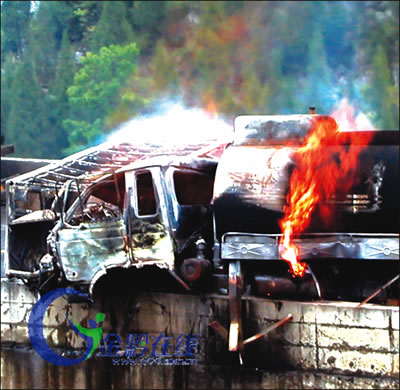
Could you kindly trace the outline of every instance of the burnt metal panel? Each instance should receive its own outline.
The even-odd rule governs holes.
[[[260,145],[285,143],[289,140],[296,140],[298,143],[301,142],[311,129],[316,118],[325,117],[320,115],[307,115],[300,114],[296,115],[243,115],[235,118],[234,128],[235,132],[234,137],[234,145]]]
[[[217,168],[213,202],[214,204],[217,239],[221,239],[223,234],[232,231],[269,234],[280,233],[279,221],[283,216],[283,209],[289,189],[290,175],[296,164],[296,146],[268,145],[246,146],[230,146],[222,157]],[[397,132],[376,132],[370,145],[357,145],[353,148],[362,148],[359,155],[354,178],[343,178],[343,180],[352,180],[352,186],[345,194],[337,190],[328,198],[317,204],[305,233],[335,232],[372,233],[396,233],[400,230],[399,215],[399,147],[395,144],[398,139]],[[319,212],[321,206],[331,208],[333,217],[328,224]],[[334,144],[326,146],[325,152],[335,156],[344,146]]]
[[[279,236],[277,235],[272,235],[240,234],[230,233],[223,236],[221,251],[221,255],[222,259],[237,259],[280,260],[279,251],[278,252]]]
[[[299,258],[303,260],[310,259],[326,258],[376,260],[399,260],[399,234],[381,235],[356,234],[344,233],[331,234],[310,234],[305,237],[294,239],[294,243],[299,247]],[[265,235],[261,234],[230,233],[223,235],[221,249],[221,259],[226,260],[280,260],[279,251],[279,244],[280,234]]]
[[[271,210],[281,212],[285,202],[289,178],[288,170],[290,164],[293,164],[291,156],[295,149],[288,147],[261,147],[240,146],[227,148],[217,168],[216,177],[216,181],[214,187],[214,198],[229,194],[236,196],[245,202]]]
[[[57,160],[41,159],[14,158],[6,157],[1,157],[1,179],[2,181],[13,176],[20,175],[44,166],[55,162]]]
[[[96,179],[113,172],[138,160],[146,160],[151,157],[160,156],[194,156],[194,162],[196,157],[218,160],[225,143],[215,140],[202,143],[190,145],[182,145],[167,147],[148,144],[137,145],[128,143],[124,143],[114,144],[110,142],[99,145],[74,154],[47,166],[35,170],[26,174],[16,177],[14,181],[22,184],[29,185],[37,184],[43,186],[47,186],[59,188],[69,179],[79,179],[80,184],[83,188],[89,185]],[[88,175],[94,175],[89,178]]]
[[[175,249],[177,253],[180,253],[194,243],[198,237],[202,237],[208,243],[212,246],[212,208],[209,203],[187,204],[180,204],[177,197],[177,190],[174,175],[175,172],[192,173],[207,175],[214,182],[213,177],[215,173],[215,164],[206,163],[208,164],[196,166],[196,169],[189,169],[185,166],[169,166],[163,170],[164,184],[168,190],[166,191],[167,211],[172,233],[175,243]],[[191,191],[200,191],[203,189],[197,188],[195,184]],[[210,188],[210,193],[212,193],[212,188]]]
[[[90,282],[97,272],[110,267],[123,266],[129,265],[129,258],[126,251],[126,233],[125,226],[122,219],[117,221],[107,221],[95,223],[83,223],[77,228],[63,228],[58,231],[59,238],[57,244],[58,253],[67,280],[74,282]]]
[[[154,264],[162,268],[167,268],[172,271],[174,268],[174,252],[173,243],[169,228],[169,223],[167,206],[161,176],[160,167],[154,167],[144,170],[132,171],[124,173],[128,196],[128,225],[129,237],[134,263],[139,266]],[[156,214],[139,216],[137,193],[136,173],[151,172],[156,201]]]

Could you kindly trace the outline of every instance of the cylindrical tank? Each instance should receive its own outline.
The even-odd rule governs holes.
[[[213,202],[215,215],[216,236],[219,241],[225,232],[235,232],[277,234],[281,233],[279,221],[282,217],[288,191],[291,173],[295,167],[296,151],[312,127],[315,119],[323,116],[315,115],[290,115],[286,116],[243,116],[235,119],[235,139],[232,145],[225,150],[218,165],[215,181]],[[357,179],[347,194],[333,193],[327,202],[334,210],[335,219],[328,224],[318,214],[318,204],[312,216],[310,225],[304,233],[331,232],[372,233],[399,233],[399,227],[399,135],[399,131],[374,131],[373,136],[368,145],[354,145],[353,148],[361,148],[357,165]],[[337,144],[326,144],[324,148],[346,148],[338,137]],[[331,152],[324,149],[321,153]]]

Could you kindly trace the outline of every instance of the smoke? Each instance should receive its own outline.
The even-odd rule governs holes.
[[[356,109],[349,102],[345,97],[334,107],[334,111],[330,115],[335,119],[338,124],[341,131],[368,130],[376,130],[373,125],[368,118],[367,115],[360,111],[361,112],[356,113]]]
[[[123,124],[105,139],[105,143],[111,143],[116,144],[120,143],[143,144],[150,144],[154,146],[167,146],[191,144],[217,140],[223,142],[228,142],[232,139],[233,131],[233,126],[220,118],[216,114],[212,114],[203,109],[191,108],[185,108],[181,103],[171,102],[167,102],[161,104],[156,113],[149,115],[134,118]]]

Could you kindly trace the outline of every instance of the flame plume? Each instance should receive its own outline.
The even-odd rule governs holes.
[[[337,123],[332,117],[327,116],[315,117],[313,126],[303,145],[297,151],[295,156],[296,164],[290,180],[289,191],[287,198],[287,204],[284,208],[284,218],[279,222],[283,233],[279,244],[280,256],[289,263],[291,272],[295,276],[303,276],[306,269],[306,264],[299,261],[299,250],[292,239],[297,236],[309,226],[312,214],[317,204],[319,205],[319,211],[324,221],[328,222],[332,219],[334,208],[326,202],[337,193],[348,191],[354,183],[358,157],[363,145],[367,145],[371,137],[371,132],[340,132]]]

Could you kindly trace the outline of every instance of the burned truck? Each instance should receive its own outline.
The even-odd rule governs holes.
[[[216,159],[222,146],[218,143],[206,143],[198,145],[189,145],[176,149],[155,148],[148,145],[134,146],[129,144],[105,145],[76,154],[49,166],[20,176],[6,182],[7,202],[6,261],[6,274],[10,277],[16,277],[43,292],[60,285],[72,285],[76,288],[92,292],[96,281],[110,269],[118,267],[127,268],[154,265],[166,270],[187,289],[191,289],[179,275],[179,260],[193,250],[193,243],[204,236],[209,244],[212,239],[212,220],[211,199],[216,166]]]
[[[78,153],[52,165],[7,181],[6,276],[19,278],[42,293],[52,288],[69,286],[92,293],[97,281],[114,269],[138,269],[156,267],[162,269],[176,281],[176,285],[190,292],[229,294],[231,318],[229,349],[235,351],[240,344],[242,296],[260,296],[265,298],[358,300],[366,297],[398,273],[399,247],[399,131],[385,131],[343,131],[339,136],[322,143],[320,154],[331,154],[339,173],[337,181],[345,191],[334,190],[317,203],[306,228],[292,237],[297,249],[297,260],[307,266],[303,276],[293,275],[287,261],[282,260],[282,220],[287,206],[291,180],[298,164],[298,153],[311,131],[319,121],[335,121],[327,116],[311,114],[279,116],[240,116],[235,119],[233,138],[230,143],[209,143],[172,149],[154,148],[147,145],[107,144]],[[358,157],[353,161],[352,180],[342,172],[341,149],[349,151],[349,138]],[[394,284],[375,298],[383,300],[398,299],[398,287]],[[323,219],[323,211],[330,210],[334,217],[328,223]]]

